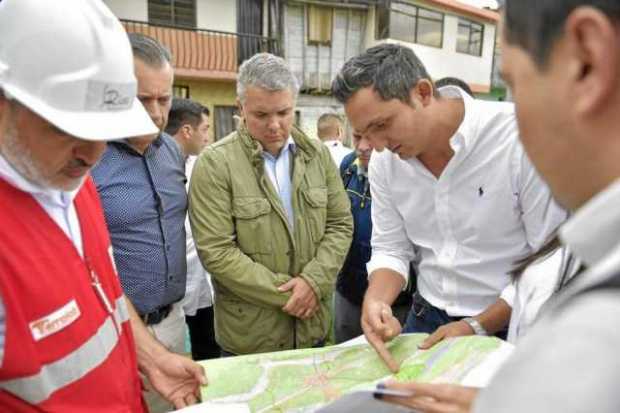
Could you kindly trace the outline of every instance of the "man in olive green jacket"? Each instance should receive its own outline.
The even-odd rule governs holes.
[[[237,131],[206,149],[197,160],[192,177],[190,191],[190,217],[195,243],[203,264],[212,276],[215,290],[216,339],[226,353],[245,354],[318,346],[325,342],[330,324],[330,305],[336,277],[351,243],[352,225],[349,201],[327,148],[318,141],[313,141],[293,126],[295,101],[298,91],[297,82],[283,59],[269,54],[257,54],[240,67],[237,91],[242,120]]]

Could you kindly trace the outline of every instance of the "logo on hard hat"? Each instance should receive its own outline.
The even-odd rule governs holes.
[[[99,111],[104,110],[112,111],[129,109],[132,105],[136,94],[136,87],[135,83],[123,84],[115,84],[96,81],[89,81],[86,102],[86,109]]]

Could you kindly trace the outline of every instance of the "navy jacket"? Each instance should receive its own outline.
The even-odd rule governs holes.
[[[351,246],[337,279],[336,287],[339,293],[352,303],[360,305],[362,304],[364,294],[368,286],[366,264],[371,259],[371,247],[370,242],[372,230],[371,213],[371,196],[367,177],[358,173],[357,153],[353,152],[344,158],[340,166],[341,176],[351,204],[351,210],[354,222],[354,231]]]
[[[371,237],[372,231],[371,208],[371,196],[368,179],[365,175],[359,173],[359,164],[356,153],[352,152],[344,158],[340,166],[340,170],[343,183],[350,200],[352,214],[354,222],[354,231],[351,246],[344,263],[338,275],[336,287],[337,291],[349,301],[354,304],[361,305],[368,285],[368,274],[365,266],[371,257]],[[415,278],[411,272],[408,290],[400,294],[394,305],[406,305],[411,303],[412,293],[415,283]]]

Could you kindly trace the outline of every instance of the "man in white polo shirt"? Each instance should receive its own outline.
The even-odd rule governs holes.
[[[418,289],[404,332],[438,332],[422,345],[427,347],[447,336],[496,333],[508,323],[514,293],[508,273],[514,262],[538,249],[566,217],[566,213],[554,204],[547,186],[541,181],[519,143],[514,109],[511,104],[477,101],[457,87],[447,87],[437,91],[424,66],[411,49],[398,45],[384,44],[372,48],[346,63],[332,85],[332,93],[344,106],[349,120],[356,131],[367,137],[376,150],[370,162],[369,171],[373,200],[373,255],[368,265],[369,285],[363,306],[362,325],[367,338],[387,359],[393,370],[397,369],[382,343],[397,335],[402,328],[390,312],[390,304],[406,284],[408,265],[417,250],[420,255]]]

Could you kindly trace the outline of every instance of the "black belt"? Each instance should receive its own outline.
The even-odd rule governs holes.
[[[159,323],[169,315],[172,309],[173,304],[168,304],[157,309],[149,313],[140,316],[143,321],[146,325],[154,325]]]

